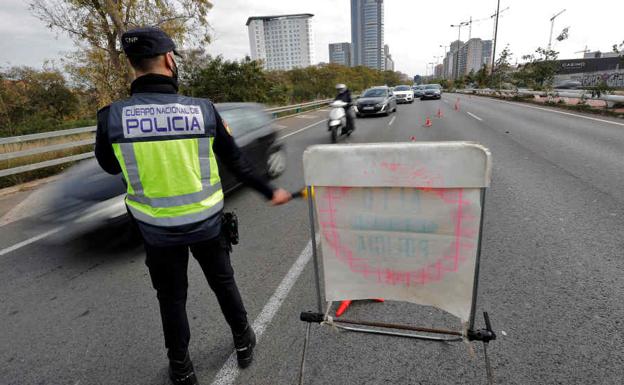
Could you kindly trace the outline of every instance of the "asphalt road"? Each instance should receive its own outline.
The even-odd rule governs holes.
[[[399,105],[396,115],[357,120],[357,130],[346,142],[468,140],[484,144],[493,154],[493,180],[486,201],[478,314],[487,309],[499,338],[488,348],[497,384],[620,384],[624,382],[624,261],[623,256],[624,204],[624,122],[475,97],[460,96],[459,111],[453,110],[458,95],[445,95],[441,101],[418,101],[410,105]],[[167,384],[166,360],[155,293],[151,288],[141,245],[118,241],[124,229],[103,229],[70,242],[55,244],[40,240],[7,250],[45,232],[27,220],[16,220],[0,227],[0,384]],[[241,222],[241,244],[234,249],[233,262],[249,316],[262,329],[254,365],[245,371],[231,370],[232,339],[214,298],[195,261],[190,262],[188,310],[192,329],[191,352],[201,384],[297,384],[305,326],[298,319],[299,312],[315,308],[312,266],[309,262],[309,228],[306,203],[299,200],[278,208],[270,207],[254,192],[243,188],[227,198],[226,209],[236,211]],[[448,344],[334,331],[313,325],[306,369],[306,384],[487,384],[481,346],[476,344],[474,356],[466,343]],[[326,111],[318,111],[279,121],[287,145],[289,168],[276,183],[293,191],[303,185],[301,155],[308,145],[330,142],[324,122]],[[434,309],[399,303],[357,302],[349,311],[350,317],[410,323],[425,326],[458,327],[456,320]],[[0,214],[29,198],[27,192],[0,198]],[[433,127],[422,127],[427,115],[432,119]]]

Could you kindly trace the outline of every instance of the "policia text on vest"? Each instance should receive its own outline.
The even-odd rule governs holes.
[[[173,132],[177,134],[190,133],[188,134],[204,133],[204,124],[200,106],[196,105],[185,106],[180,104],[156,105],[140,105],[129,107],[124,107],[122,112],[124,135],[126,138],[133,137],[138,137],[148,135],[160,135]]]

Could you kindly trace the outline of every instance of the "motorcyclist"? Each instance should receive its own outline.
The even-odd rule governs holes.
[[[347,133],[352,133],[355,129],[355,119],[352,107],[353,103],[350,91],[345,84],[336,84],[336,89],[338,93],[334,100],[339,100],[344,102],[348,104],[344,107],[345,111],[347,128]]]

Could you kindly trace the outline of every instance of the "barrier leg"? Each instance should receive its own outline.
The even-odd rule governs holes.
[[[304,383],[305,364],[306,360],[307,348],[309,341],[311,325],[311,323],[307,323],[306,327],[306,331],[303,349],[301,362],[300,369],[299,380],[298,384],[303,385]]]

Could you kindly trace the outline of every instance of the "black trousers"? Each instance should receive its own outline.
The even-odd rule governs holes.
[[[346,132],[342,132],[344,133],[353,131],[355,128],[355,117],[351,108],[347,107],[346,109],[345,107],[346,125]]]
[[[156,290],[159,303],[166,348],[170,359],[183,360],[187,352],[190,339],[190,333],[186,309],[187,290],[188,286],[187,272],[189,253],[189,248],[201,267],[209,285],[216,295],[223,314],[233,333],[241,334],[248,325],[247,314],[234,278],[234,273],[223,237],[219,237],[194,244],[176,246],[158,247],[145,243],[146,257],[146,264],[149,270],[153,286]]]

